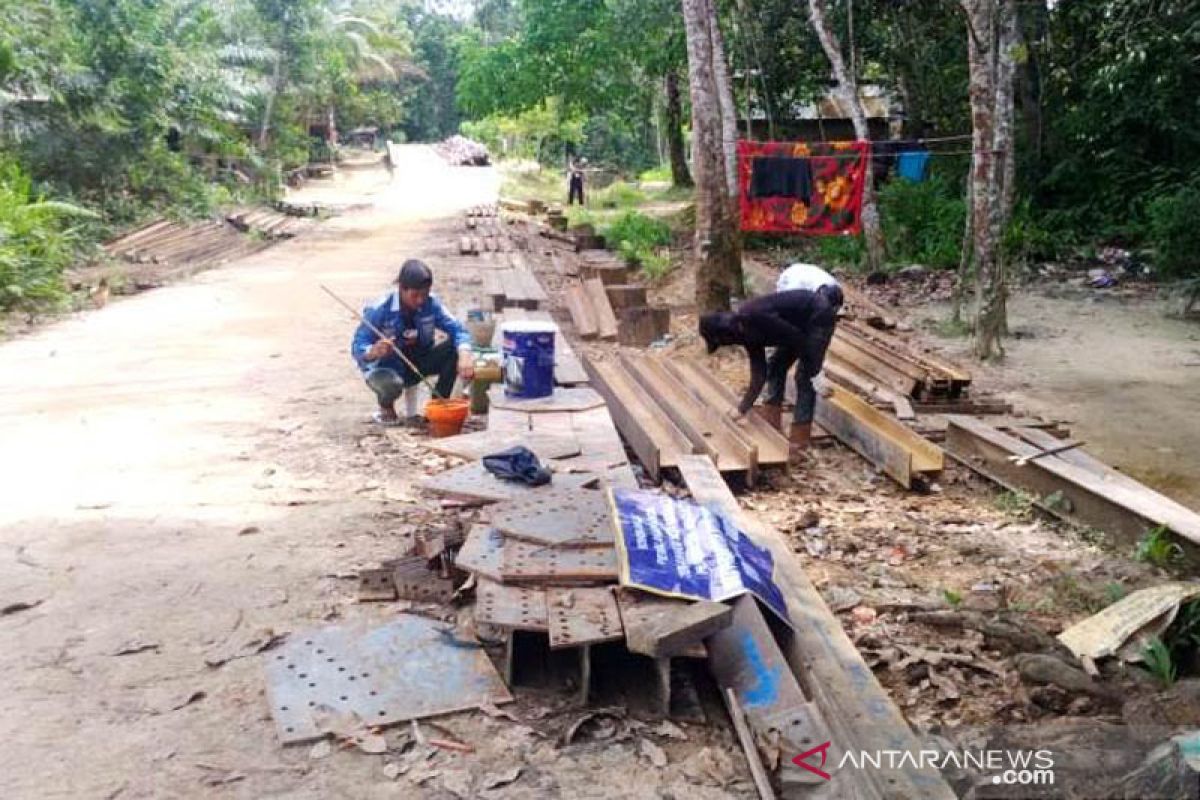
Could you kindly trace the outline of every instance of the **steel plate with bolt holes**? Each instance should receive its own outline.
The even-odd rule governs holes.
[[[505,581],[526,582],[603,581],[617,580],[618,575],[616,553],[614,547],[560,548],[532,544],[506,538],[502,550],[501,578]]]
[[[491,524],[506,535],[529,542],[561,547],[583,547],[614,544],[614,527],[611,507],[604,492],[586,491],[557,491],[552,494],[519,499],[496,506],[491,516]]]
[[[503,627],[539,632],[548,630],[546,595],[543,590],[502,584],[486,579],[479,579],[477,591],[476,621]]]
[[[555,649],[621,639],[624,635],[616,600],[608,587],[582,588],[570,588],[550,587],[547,592],[547,606],[549,617],[549,634],[550,648]]]
[[[504,541],[503,535],[497,530],[485,525],[474,525],[455,559],[455,565],[459,568],[497,581],[501,580],[500,573],[502,565],[502,549]]]
[[[457,645],[452,636],[443,632],[444,625],[419,617],[401,614],[396,621],[383,626],[353,625],[327,627],[293,635],[282,647],[265,655],[269,704],[283,744],[311,741],[325,736],[321,719],[356,717],[366,726],[382,726],[476,707],[484,703],[503,703],[513,700],[498,673],[482,649]]]
[[[595,474],[555,473],[552,477],[552,483],[537,487],[531,487],[519,481],[500,480],[487,471],[480,462],[450,469],[423,480],[421,485],[427,491],[489,502],[497,502],[547,493],[557,488],[580,489],[596,483],[600,477]]]

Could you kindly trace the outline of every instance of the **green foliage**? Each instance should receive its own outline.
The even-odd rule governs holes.
[[[79,232],[80,224],[98,217],[93,212],[66,203],[43,200],[34,194],[31,179],[14,163],[0,163],[0,309],[24,306],[54,304],[65,298],[61,278],[63,270],[76,255],[83,242]]]
[[[1149,204],[1150,238],[1155,250],[1155,262],[1165,276],[1182,278],[1192,276],[1200,277],[1200,187],[1200,181],[1194,181],[1172,194],[1166,194],[1155,199]]]
[[[963,597],[960,592],[950,589],[943,589],[943,598],[949,606],[957,608],[963,603]]]
[[[1021,519],[1026,519],[1033,513],[1034,497],[1025,492],[1017,490],[1004,490],[997,495],[994,502],[996,508],[1003,513]]]
[[[1167,568],[1177,565],[1182,561],[1184,554],[1181,546],[1172,540],[1170,531],[1164,526],[1157,526],[1147,532],[1137,544],[1134,555],[1135,560],[1163,568]]]
[[[649,183],[670,182],[672,179],[672,173],[669,165],[660,165],[643,171],[638,177],[639,182],[644,183]]]
[[[609,247],[618,251],[629,264],[640,268],[652,279],[661,278],[670,268],[670,259],[662,250],[671,242],[671,229],[667,223],[635,211],[625,211],[602,231]]]
[[[965,205],[961,188],[954,182],[937,175],[923,182],[912,182],[902,179],[891,180],[879,191],[879,206],[890,260],[895,263],[915,263],[938,269],[955,269],[959,264],[965,219]]]
[[[637,186],[621,181],[617,181],[602,189],[594,191],[589,199],[589,203],[600,208],[611,209],[628,209],[644,203],[647,197]]]
[[[855,268],[864,263],[865,253],[865,247],[861,236],[827,236],[817,239],[817,254],[821,263],[851,268]]]
[[[1175,682],[1177,675],[1177,669],[1170,648],[1158,637],[1153,637],[1143,651],[1143,657],[1147,668],[1150,672],[1160,683],[1165,688],[1170,688]]]
[[[584,139],[584,119],[577,115],[565,115],[558,100],[550,99],[543,103],[512,115],[494,114],[479,120],[463,122],[460,128],[464,136],[483,142],[497,158],[518,158],[535,159],[544,164],[566,167],[561,155],[567,145],[578,146]]]

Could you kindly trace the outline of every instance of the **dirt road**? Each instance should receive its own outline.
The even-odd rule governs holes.
[[[24,603],[35,607],[0,616],[0,742],[0,785],[5,798],[190,797],[213,794],[259,797],[395,796],[402,787],[381,781],[378,762],[362,758],[311,767],[304,754],[279,748],[267,710],[255,641],[338,617],[353,600],[355,582],[337,577],[370,560],[396,554],[388,494],[403,493],[405,474],[380,474],[394,449],[366,422],[373,405],[346,352],[354,324],[316,286],[324,282],[356,303],[383,292],[404,256],[445,253],[451,210],[496,196],[492,170],[447,168],[426,148],[412,147],[390,186],[373,186],[373,208],[331,220],[313,233],[179,285],[140,295],[0,346],[0,472],[0,609]],[[442,273],[435,290],[454,299],[458,277]],[[231,657],[216,669],[205,662]]]

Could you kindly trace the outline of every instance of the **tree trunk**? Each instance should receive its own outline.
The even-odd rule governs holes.
[[[719,41],[719,33],[715,38],[711,29],[717,24],[710,0],[681,0],[687,41],[690,95],[692,110],[692,147],[694,176],[696,183],[696,221],[695,244],[697,262],[696,285],[696,302],[701,313],[728,309],[733,291],[741,286],[741,269],[737,227],[736,206],[731,206],[725,155],[725,129],[717,82],[714,41]]]
[[[1016,172],[1015,142],[1014,138],[1016,57],[1021,42],[1015,0],[997,0],[997,48],[995,56],[995,100],[993,148],[996,152],[997,199],[992,214],[994,240],[998,243],[996,280],[997,310],[996,326],[1000,337],[1008,335],[1007,314],[1008,282],[1012,255],[1003,246],[1015,206]]]
[[[956,325],[961,325],[963,321],[963,316],[962,312],[972,264],[973,218],[972,210],[973,206],[972,176],[968,175],[964,196],[965,200],[964,229],[960,252],[960,261],[957,273],[957,281],[952,292],[952,322]]]
[[[973,259],[975,270],[976,302],[974,351],[978,358],[985,359],[999,355],[1000,319],[1002,308],[997,290],[1002,279],[997,262],[996,235],[992,210],[999,202],[996,166],[993,150],[995,138],[995,75],[993,70],[996,25],[995,14],[996,0],[962,0],[968,24],[969,92],[972,122],[971,205],[970,209],[973,238]]]
[[[265,151],[276,98],[281,90],[283,51],[281,46],[280,52],[276,56],[269,91],[266,98],[258,139],[258,147],[260,151]]]
[[[693,187],[693,181],[688,169],[682,130],[683,126],[682,103],[678,83],[678,75],[674,68],[667,72],[665,79],[666,97],[665,122],[665,137],[667,141],[673,185],[677,187]]]
[[[740,229],[737,147],[738,136],[737,123],[737,112],[733,92],[733,84],[720,27],[715,0],[706,0],[709,32],[712,44],[712,73],[720,110],[727,199],[726,212],[730,219],[727,260],[728,278],[733,293],[740,298],[746,293],[742,265],[742,239]]]
[[[847,68],[837,39],[829,23],[823,0],[809,0],[809,6],[811,21],[832,68],[843,104],[849,110],[857,139],[869,141],[870,133],[865,114],[854,78]],[[871,166],[868,162],[864,177],[864,187],[861,213],[867,252],[868,267],[873,271],[882,268],[886,258],[885,245],[876,202]]]

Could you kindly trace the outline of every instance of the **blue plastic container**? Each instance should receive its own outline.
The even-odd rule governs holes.
[[[503,352],[503,376],[506,396],[511,398],[529,399],[551,396],[554,388],[554,350],[556,326],[552,323],[537,321],[513,321],[503,323],[502,330]]]

